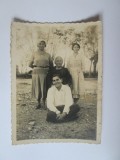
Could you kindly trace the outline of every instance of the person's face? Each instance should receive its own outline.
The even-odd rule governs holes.
[[[73,48],[73,50],[76,54],[78,52],[80,48],[79,47],[78,45],[74,45]]]
[[[62,67],[63,61],[61,57],[57,57],[55,60],[55,65],[58,67]]]
[[[38,45],[39,49],[43,51],[45,47],[45,43],[44,42],[40,42]]]
[[[61,87],[62,83],[62,78],[61,80],[58,76],[54,76],[56,77],[53,77],[52,81],[53,79],[53,85],[55,85],[55,87],[59,89]]]

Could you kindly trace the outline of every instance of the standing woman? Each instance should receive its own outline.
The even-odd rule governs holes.
[[[46,45],[46,42],[44,41],[40,41],[37,46],[38,47],[38,51],[33,54],[31,58],[31,60],[29,64],[29,67],[33,68],[32,75],[32,97],[36,98],[38,102],[37,107],[36,105],[36,109],[38,109],[45,106],[45,102],[47,94],[46,83],[46,77],[49,70],[53,65],[53,64],[50,54],[46,53],[44,49],[45,49]]]
[[[72,77],[72,93],[74,100],[74,102],[78,102],[77,101],[80,97],[83,93],[84,95],[84,77],[83,73],[84,69],[84,64],[83,59],[81,54],[82,54],[81,50],[79,53],[80,47],[81,46],[77,43],[73,43],[72,46],[73,53],[72,54],[68,59],[67,67]]]

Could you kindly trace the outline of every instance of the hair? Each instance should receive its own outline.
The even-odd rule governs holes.
[[[72,46],[72,51],[73,49],[73,48],[76,44],[79,48],[80,50],[80,45],[77,43],[73,43]]]
[[[57,73],[52,75],[52,79],[55,77],[60,77],[58,78],[62,79],[61,74]]]
[[[38,44],[38,46],[41,42],[45,44],[45,48],[46,46],[46,42],[43,40],[39,42]]]
[[[56,56],[54,60],[54,62],[55,62],[57,58],[61,58],[63,62],[63,58],[60,56]]]

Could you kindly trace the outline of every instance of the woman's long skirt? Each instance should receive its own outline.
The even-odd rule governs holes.
[[[36,67],[33,69],[32,76],[32,97],[36,98],[38,100],[42,100],[40,99],[45,100],[46,96],[47,96],[46,83],[46,78],[49,68],[44,68]]]
[[[85,89],[84,83],[84,79],[83,72],[78,70],[80,69],[78,68],[79,69],[75,68],[71,68],[70,73],[72,77],[72,92],[73,98],[80,98],[80,96],[84,95]]]

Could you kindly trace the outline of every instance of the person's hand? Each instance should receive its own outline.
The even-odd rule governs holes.
[[[57,114],[57,118],[58,120],[62,120],[66,117],[67,113],[64,112],[62,113],[58,115]]]
[[[57,115],[56,119],[59,120],[61,116],[61,113],[57,114]]]
[[[36,67],[35,63],[34,65],[33,63],[32,68]]]
[[[67,114],[68,113],[64,112],[62,113],[63,117],[66,117]]]

